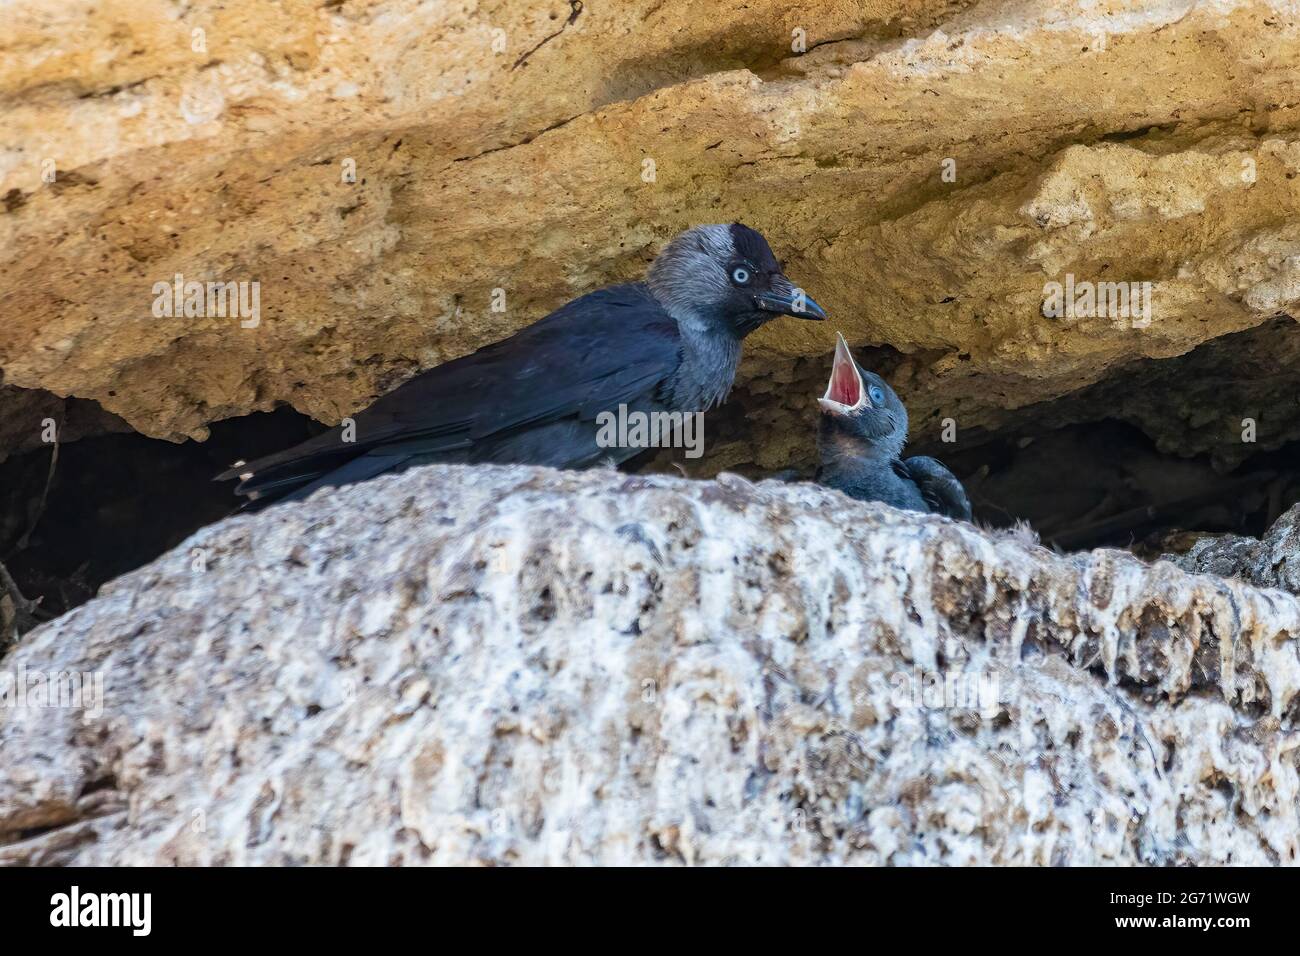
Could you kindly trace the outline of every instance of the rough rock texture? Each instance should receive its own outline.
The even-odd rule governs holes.
[[[1006,411],[1085,387],[1118,363],[1170,357],[1293,309],[1300,292],[1300,24],[1293,5],[1279,2],[922,0],[803,4],[772,0],[709,7],[678,1],[429,4],[406,0],[302,1],[10,0],[0,44],[0,362],[7,384],[93,400],[151,437],[203,436],[208,422],[285,402],[322,420],[336,420],[408,375],[507,334],[576,294],[639,274],[660,244],[684,225],[741,216],[773,236],[793,275],[830,307],[834,324],[783,323],[761,332],[745,374],[757,412],[743,448],[714,449],[716,467],[747,459],[774,468],[809,452],[790,426],[818,389],[780,386],[818,377],[836,325],[856,344],[887,343],[906,355],[894,375],[921,428],[941,413],[965,427],[996,424]],[[1107,318],[1065,321],[1041,315],[1044,283],[1071,274],[1084,281],[1154,281],[1153,322],[1142,330]],[[261,282],[261,324],[245,329],[233,318],[154,319],[152,286],[179,273],[190,279]],[[1203,408],[1169,420],[1161,441],[1184,451],[1206,447]],[[1273,445],[1300,432],[1290,415],[1258,441]],[[494,288],[506,290],[506,312],[490,311]],[[1272,396],[1294,394],[1294,379],[1284,376]],[[356,161],[356,183],[343,181],[346,160]]]
[[[1165,555],[1166,559],[1188,571],[1237,578],[1262,587],[1277,588],[1300,596],[1300,505],[1296,505],[1281,516],[1261,540],[1232,534],[1201,536],[1182,553]]]
[[[0,385],[0,457],[0,463],[10,455],[47,445],[52,435],[60,443],[76,440],[87,435],[131,431],[129,427],[117,417],[103,411],[96,403],[73,398],[61,399],[48,392]]]
[[[1292,596],[1103,551],[1066,557],[964,524],[855,503],[816,486],[498,468],[419,470],[210,527],[164,558],[111,584],[97,600],[26,636],[0,673],[103,675],[102,708],[0,709],[0,861],[81,863],[850,862],[863,863],[1294,863],[1300,838],[1298,601]]]

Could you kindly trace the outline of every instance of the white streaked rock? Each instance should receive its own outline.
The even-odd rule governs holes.
[[[949,520],[857,504],[815,486],[503,468],[430,467],[217,524],[107,588],[98,599],[27,635],[0,672],[103,674],[100,714],[70,708],[0,708],[0,862],[89,864],[462,863],[1292,863],[1299,833],[1295,719],[1300,678],[1300,605],[1294,597],[1105,551],[1067,557]]]

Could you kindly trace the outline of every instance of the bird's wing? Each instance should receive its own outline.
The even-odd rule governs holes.
[[[353,442],[342,442],[342,428],[335,428],[287,450],[229,470],[221,478],[250,473],[267,482],[278,472],[303,473],[331,466],[369,451],[396,445],[406,454],[448,453],[502,433],[571,416],[586,419],[657,393],[679,363],[680,340],[676,324],[641,283],[604,288],[575,300],[515,335],[418,375],[353,417]]]
[[[961,482],[938,460],[927,456],[917,456],[893,462],[894,468],[899,475],[915,484],[932,512],[942,514],[954,519],[971,520],[971,507]]]

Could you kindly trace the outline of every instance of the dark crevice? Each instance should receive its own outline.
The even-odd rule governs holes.
[[[152,77],[147,77],[129,83],[115,84],[105,88],[88,90],[79,94],[77,98],[82,100],[108,97],[140,87],[149,81]]]
[[[1164,133],[1170,133],[1177,129],[1178,123],[1150,125],[1130,130],[1113,131],[1105,134],[1100,137],[1099,141],[1107,143],[1120,143],[1143,138],[1153,134]]]
[[[561,25],[560,29],[545,37],[534,46],[519,57],[512,66],[512,71],[525,65],[530,57],[549,42],[562,34],[570,25],[574,24],[583,11],[584,7],[582,0],[568,0],[571,12],[565,23]]]
[[[957,442],[942,443],[933,416],[915,421],[908,454],[930,454],[945,462],[965,483],[978,521],[996,528],[1027,521],[1046,543],[1068,551],[1105,545],[1131,548],[1142,555],[1180,549],[1179,541],[1196,532],[1232,532],[1258,537],[1300,494],[1300,353],[1300,332],[1289,318],[1208,343],[1180,358],[1134,362],[1099,383],[1062,398],[1012,412],[996,429],[959,429]],[[42,620],[88,601],[105,582],[150,562],[197,530],[235,512],[231,486],[210,479],[235,460],[255,458],[303,440],[325,427],[287,408],[214,423],[209,441],[177,444],[104,429],[124,427],[119,420],[76,407],[82,438],[62,442],[53,470],[50,449],[37,441],[21,444],[20,417],[34,435],[44,415],[66,415],[69,409],[51,396],[9,388],[0,419],[14,453],[0,465],[0,559],[25,599],[38,601]],[[755,356],[729,401],[706,418],[705,458],[687,461],[679,452],[648,452],[627,464],[627,471],[666,472],[704,479],[726,469],[760,480],[798,461],[797,473],[807,480],[814,467],[816,399],[829,357],[776,360]],[[892,348],[859,349],[859,360],[889,377],[901,358]],[[1248,414],[1259,418],[1258,442],[1245,445],[1228,425]]]
[[[1108,420],[1064,426],[1038,436],[999,432],[977,446],[959,449],[937,443],[914,446],[910,452],[940,456],[965,482],[977,519],[993,526],[1007,526],[1018,520],[1027,521],[1046,543],[1067,551],[1103,546],[1133,548],[1144,554],[1173,546],[1165,539],[1174,532],[1229,532],[1258,536],[1291,504],[1300,499],[1300,441],[1257,455],[1226,473],[1217,469],[1209,455],[1183,457],[1160,451],[1156,442],[1130,423]]]
[[[1300,496],[1300,327],[1290,317],[1281,317],[1249,330],[1216,338],[1184,355],[1168,359],[1142,359],[1114,369],[1104,380],[1061,398],[1020,409],[994,430],[971,429],[957,444],[916,440],[909,452],[944,459],[967,484],[978,516],[999,525],[1016,518],[1029,521],[1046,541],[1066,550],[1103,546],[1132,547],[1140,553],[1171,545],[1166,539],[1172,532],[1230,532],[1258,536]]]
[[[576,115],[557,121],[535,132],[528,134],[520,140],[485,149],[473,155],[455,158],[453,163],[460,163],[471,162],[483,156],[519,147],[530,143],[545,133],[561,128],[583,114]]]
[[[105,582],[139,567],[171,549],[195,531],[234,512],[237,503],[229,483],[212,482],[212,476],[236,460],[265,454],[305,439],[324,427],[286,408],[270,413],[259,413],[213,424],[209,441],[177,444],[135,434],[99,434],[59,444],[58,460],[50,478],[50,450],[40,447],[0,462],[0,558],[27,600],[38,601],[44,616],[60,614],[90,599]]]

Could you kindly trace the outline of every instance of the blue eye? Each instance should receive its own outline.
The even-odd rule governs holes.
[[[873,404],[878,405],[882,405],[885,400],[885,395],[883,389],[875,385],[871,385],[868,391],[869,397]]]
[[[746,285],[750,280],[750,274],[749,270],[742,266],[737,266],[732,273],[732,281],[737,285]]]

